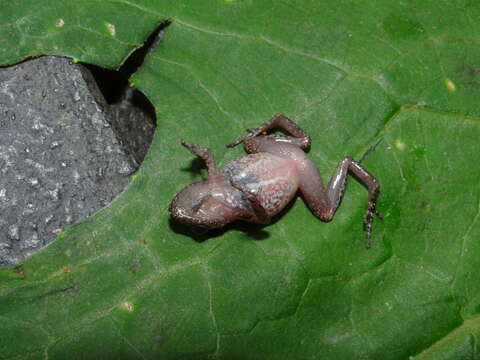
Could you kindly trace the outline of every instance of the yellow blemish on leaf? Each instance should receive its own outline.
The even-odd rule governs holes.
[[[452,92],[456,91],[456,86],[453,82],[453,81],[449,79],[445,79],[445,84],[448,90]]]
[[[59,18],[61,19],[58,19],[55,25],[57,27],[63,27],[65,23],[63,19]]]
[[[133,180],[139,175],[137,174],[133,174],[129,177]]]
[[[132,303],[130,302],[125,302],[121,304],[121,308],[124,310],[129,311],[127,312],[132,312],[134,309],[134,307]]]
[[[403,142],[397,139],[395,142],[395,147],[399,150],[404,150],[406,146]]]
[[[105,25],[107,29],[107,30],[111,36],[115,36],[116,34],[116,32],[115,25],[114,25],[110,23],[105,23]]]

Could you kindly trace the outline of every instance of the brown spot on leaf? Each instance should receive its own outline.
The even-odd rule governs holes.
[[[11,270],[15,273],[21,276],[23,280],[24,278],[25,280],[26,275],[25,277],[25,272],[22,266],[16,266]]]
[[[52,275],[53,278],[57,278],[64,274],[69,273],[72,271],[72,268],[68,266],[63,267],[59,272],[58,272]]]

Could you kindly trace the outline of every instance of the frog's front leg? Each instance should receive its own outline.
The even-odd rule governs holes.
[[[324,221],[331,221],[341,202],[343,197],[349,172],[356,177],[368,190],[368,206],[363,219],[364,227],[366,234],[365,244],[367,249],[371,247],[371,238],[373,215],[383,219],[376,209],[376,203],[379,192],[379,184],[376,178],[358,163],[349,157],[345,157],[340,161],[327,186],[324,190],[319,187],[321,181],[319,173],[310,166],[305,167],[304,174],[300,174],[303,180],[300,185],[300,189],[308,205],[317,217]]]
[[[219,171],[216,168],[214,160],[213,155],[209,149],[205,147],[195,144],[189,144],[182,139],[181,144],[186,148],[193,154],[197,156],[203,160],[207,166],[209,177],[218,175]]]

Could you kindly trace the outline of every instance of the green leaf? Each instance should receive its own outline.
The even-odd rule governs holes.
[[[474,1],[316,1],[300,0],[295,2],[226,0],[222,1],[37,1],[2,2],[0,8],[0,63],[5,65],[39,54],[58,54],[107,67],[118,67],[156,25],[167,18],[172,21],[159,45],[131,81],[153,101],[158,115],[157,131],[149,153],[133,182],[112,204],[93,217],[61,234],[51,245],[18,266],[0,270],[0,359],[22,358],[311,359],[470,359],[479,358],[480,266],[480,168],[477,163],[480,133],[480,5]],[[321,223],[299,199],[277,222],[263,229],[264,238],[259,241],[245,232],[231,230],[200,243],[171,229],[166,209],[174,193],[200,177],[185,170],[193,157],[179,145],[180,138],[211,147],[220,165],[243,154],[242,149],[227,150],[223,145],[279,112],[290,116],[313,137],[311,158],[327,178],[343,155],[359,158],[365,153],[364,165],[380,180],[382,191],[378,207],[386,220],[374,222],[373,249],[364,249],[362,219],[366,204],[365,188],[351,180],[342,205],[332,223]]]

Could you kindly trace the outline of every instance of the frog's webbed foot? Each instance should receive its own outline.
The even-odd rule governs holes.
[[[375,214],[379,219],[383,221],[384,219],[382,215],[377,211],[376,206],[376,197],[375,195],[375,199],[370,199],[368,205],[368,207],[365,213],[363,220],[364,227],[365,233],[365,244],[366,248],[370,248],[371,246],[371,241],[372,225],[374,217]]]

